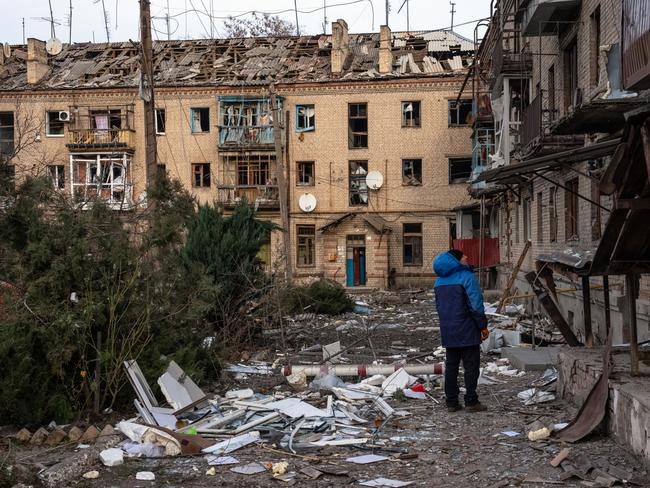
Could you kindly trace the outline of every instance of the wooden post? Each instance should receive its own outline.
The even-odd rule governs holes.
[[[288,191],[284,161],[284,153],[282,145],[281,130],[279,120],[282,114],[278,107],[274,84],[270,84],[269,88],[271,99],[273,118],[273,127],[276,159],[279,201],[281,220],[285,265],[285,277],[288,283],[292,281],[292,263],[291,240],[288,205]]]
[[[631,374],[634,376],[638,375],[639,369],[639,357],[638,348],[637,325],[636,300],[637,289],[636,284],[636,276],[633,272],[626,275],[626,291],[628,303],[628,317],[630,324],[630,350]]]
[[[497,308],[497,313],[501,313],[506,301],[509,296],[517,276],[522,265],[526,255],[531,246],[531,241],[527,240],[516,264],[500,299]]]
[[[582,276],[582,284],[583,306],[584,324],[585,342],[586,346],[590,348],[593,347],[592,319],[591,314],[590,289],[590,283],[589,276]]]
[[[153,83],[154,79],[153,74],[153,56],[151,32],[150,0],[139,0],[140,4],[141,64],[141,77],[142,83],[140,95],[143,101],[144,119],[145,153],[145,161],[146,181],[147,185],[151,185],[154,181],[157,174],[157,153],[155,129],[155,108]]]

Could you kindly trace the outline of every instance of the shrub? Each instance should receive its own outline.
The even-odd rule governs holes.
[[[298,313],[311,312],[321,314],[335,315],[351,311],[354,306],[354,302],[347,294],[344,288],[339,284],[331,280],[322,279],[305,286],[290,285],[285,288],[282,293],[282,300],[285,307],[290,313]]]

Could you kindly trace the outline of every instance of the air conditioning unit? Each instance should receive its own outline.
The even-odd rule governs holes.
[[[63,122],[69,122],[70,120],[70,112],[68,111],[60,111],[59,114],[59,120]]]

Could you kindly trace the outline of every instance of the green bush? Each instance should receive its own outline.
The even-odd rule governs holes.
[[[335,315],[351,311],[354,307],[354,303],[347,294],[344,288],[336,282],[326,279],[322,279],[314,282],[306,286],[290,285],[285,288],[282,292],[282,301],[285,308],[291,313],[302,313],[306,312],[322,314]]]

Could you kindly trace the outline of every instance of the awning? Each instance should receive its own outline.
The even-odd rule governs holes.
[[[366,224],[374,230],[379,235],[389,233],[393,230],[388,226],[388,222],[382,217],[378,215],[363,214],[354,212],[350,212],[339,217],[329,222],[318,229],[321,232],[326,232],[335,228],[345,221],[352,218],[359,216],[364,220]]]
[[[474,182],[486,181],[484,182],[519,183],[522,181],[522,176],[529,175],[535,176],[535,173],[544,171],[557,170],[566,165],[584,161],[588,159],[597,158],[612,155],[620,140],[616,139],[594,144],[587,146],[528,159],[521,162],[482,172]]]

